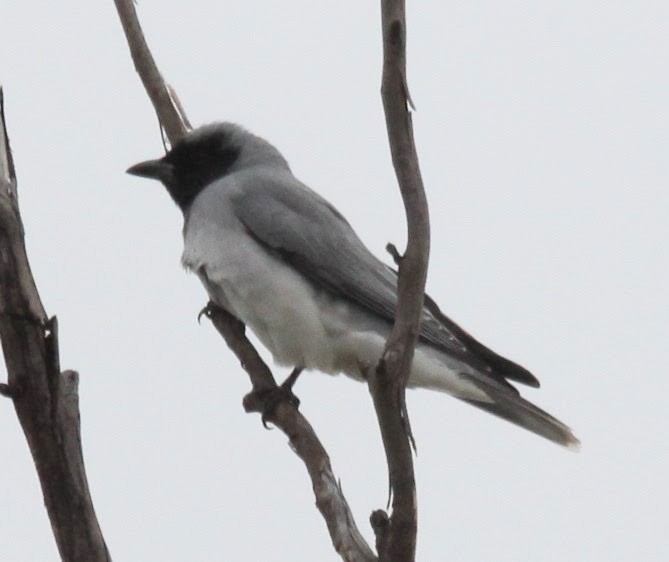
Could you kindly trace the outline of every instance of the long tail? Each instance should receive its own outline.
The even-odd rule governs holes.
[[[580,442],[574,435],[569,427],[562,422],[523,398],[513,387],[506,387],[475,376],[464,375],[489,397],[491,401],[487,402],[463,398],[459,399],[515,424],[567,448],[576,451],[580,449]]]

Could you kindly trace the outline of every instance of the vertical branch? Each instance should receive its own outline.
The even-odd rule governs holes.
[[[0,336],[8,374],[8,383],[0,387],[1,393],[13,399],[16,412],[29,446],[38,474],[46,507],[61,558],[67,562],[107,562],[111,560],[95,514],[88,487],[82,454],[78,400],[78,374],[72,371],[61,372],[58,355],[57,323],[55,317],[48,320],[33,279],[26,253],[23,228],[18,205],[16,176],[6,127],[2,94],[0,89],[0,288]]]
[[[377,369],[370,374],[369,385],[377,414],[387,459],[392,497],[392,515],[386,520],[376,511],[372,519],[377,538],[380,561],[409,562],[415,559],[417,524],[417,507],[409,422],[405,404],[405,389],[411,367],[423,303],[429,253],[429,220],[427,204],[414,143],[411,116],[408,108],[411,104],[406,81],[406,35],[405,6],[403,0],[382,0],[383,70],[381,91],[393,163],[406,211],[408,234],[408,244],[405,254],[399,261],[398,294],[399,298],[395,322]]]

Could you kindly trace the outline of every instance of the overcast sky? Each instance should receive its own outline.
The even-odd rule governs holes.
[[[572,426],[584,445],[576,455],[444,395],[411,390],[409,406],[419,451],[416,461],[419,509],[418,558],[423,561],[573,562],[669,559],[666,525],[669,518],[668,326],[669,100],[667,2],[569,1],[409,2],[409,86],[418,110],[413,120],[431,211],[433,238],[428,290],[447,314],[488,346],[526,366],[541,379],[543,387],[523,394]],[[84,454],[95,507],[115,561],[338,561],[314,502],[306,472],[279,431],[264,431],[257,415],[244,414],[240,402],[250,383],[210,323],[195,320],[207,297],[198,280],[181,269],[181,216],[161,186],[123,174],[129,164],[162,154],[155,115],[134,71],[112,2],[9,0],[1,8],[0,72],[32,268],[48,313],[59,315],[62,365],[79,371]],[[404,244],[403,211],[389,159],[379,91],[381,56],[378,2],[247,1],[239,2],[142,0],[140,18],[161,70],[177,91],[193,124],[232,119],[273,142],[284,153],[296,175],[334,203],[379,257],[387,241]],[[386,504],[386,469],[371,400],[365,385],[313,372],[302,376],[296,390],[306,415],[325,444],[362,531],[371,541],[368,514]],[[0,404],[0,560],[15,562],[58,560],[34,467],[10,401]]]

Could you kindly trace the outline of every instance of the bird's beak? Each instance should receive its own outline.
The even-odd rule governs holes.
[[[160,180],[163,182],[170,179],[172,175],[172,165],[162,159],[157,159],[155,160],[148,160],[134,165],[127,169],[126,173],[137,176]]]

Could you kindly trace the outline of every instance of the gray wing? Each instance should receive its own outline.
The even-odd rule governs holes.
[[[246,186],[231,198],[234,212],[251,236],[260,244],[280,257],[316,285],[366,309],[391,323],[394,319],[397,301],[397,280],[395,272],[369,252],[342,215],[328,202],[287,173],[274,175]],[[496,354],[481,344],[444,315],[433,300],[426,295],[420,334],[420,339],[505,384],[507,378],[534,386],[539,386],[537,379],[522,367]]]

